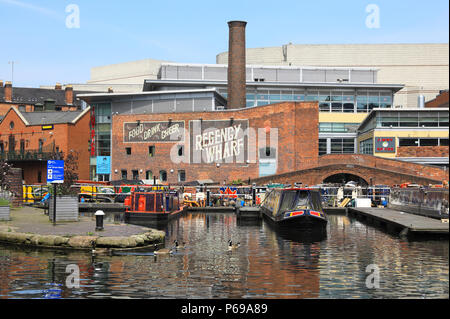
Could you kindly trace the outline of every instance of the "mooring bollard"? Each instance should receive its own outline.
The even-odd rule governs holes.
[[[95,213],[96,219],[96,226],[95,230],[98,231],[102,231],[103,229],[103,220],[105,213],[103,211],[99,210]]]

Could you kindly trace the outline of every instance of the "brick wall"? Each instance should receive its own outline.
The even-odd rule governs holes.
[[[44,152],[50,145],[54,144],[66,156],[71,149],[79,151],[79,168],[78,173],[80,179],[89,179],[89,152],[88,148],[89,134],[89,111],[79,120],[74,124],[55,124],[53,130],[43,131],[40,125],[26,126],[15,111],[10,111],[0,124],[0,140],[5,144],[5,151],[8,151],[9,136],[13,133],[16,143],[15,150],[20,151],[20,142],[23,138],[25,142],[25,152],[30,149],[35,151],[39,149],[39,140],[43,140],[43,146]],[[24,177],[27,184],[33,184],[38,183],[38,171],[42,171],[42,182],[46,184],[46,161],[42,162],[30,161],[18,161],[11,163],[16,167],[21,167],[24,171]],[[10,129],[10,122],[14,121],[14,128]]]
[[[403,146],[397,148],[397,157],[449,157],[449,146],[422,146],[418,147],[414,146]]]
[[[222,163],[219,168],[214,164],[192,164],[184,163],[176,164],[171,161],[169,154],[175,143],[124,143],[123,126],[124,122],[168,121],[169,117],[173,121],[185,121],[185,127],[189,129],[189,120],[213,120],[248,119],[250,127],[256,130],[263,129],[273,133],[278,129],[278,150],[277,173],[283,173],[300,169],[308,164],[317,163],[318,153],[318,103],[306,102],[299,103],[293,102],[287,102],[259,107],[217,112],[208,112],[134,115],[113,115],[112,126],[112,180],[121,179],[120,170],[127,170],[129,178],[132,170],[143,171],[138,175],[141,179],[145,178],[145,171],[150,170],[158,177],[160,170],[166,170],[168,175],[168,183],[177,183],[177,170],[186,170],[186,181],[190,181],[202,179],[210,179],[220,182],[240,179],[244,181],[259,176],[259,166],[258,161],[249,163]],[[148,145],[155,145],[155,157],[149,157],[148,151]],[[132,147],[132,155],[126,155],[125,147]],[[185,152],[189,154],[188,146],[185,144]],[[303,120],[308,117],[308,121]],[[170,173],[171,168],[174,172]]]

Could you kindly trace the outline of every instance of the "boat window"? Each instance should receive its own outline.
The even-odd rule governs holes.
[[[283,194],[282,203],[280,207],[280,211],[283,212],[289,210],[293,207],[295,198],[296,196],[296,191],[288,191]]]
[[[312,208],[316,210],[322,211],[323,210],[322,207],[320,194],[317,192],[311,192],[311,202],[313,206]]]
[[[309,193],[305,191],[300,191],[299,194],[296,207],[298,209],[311,209],[311,207],[309,199]]]
[[[163,211],[164,207],[163,198],[163,194],[161,193],[157,193],[155,194],[155,198],[156,204],[155,211],[159,212]]]

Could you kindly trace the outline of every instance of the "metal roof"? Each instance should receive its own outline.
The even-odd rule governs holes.
[[[246,83],[246,86],[251,87],[269,87],[292,88],[319,88],[354,89],[386,89],[393,90],[394,93],[404,88],[404,84],[379,84],[357,83],[322,83],[316,82],[312,83],[300,82],[282,82],[284,83],[276,82],[255,82],[251,81]],[[168,86],[181,86],[179,85],[190,86],[226,86],[228,81],[211,81],[201,80],[197,81],[189,80],[145,80],[144,85],[144,91],[148,92],[148,91],[152,92],[151,89],[155,87]],[[165,91],[156,91],[160,93]]]

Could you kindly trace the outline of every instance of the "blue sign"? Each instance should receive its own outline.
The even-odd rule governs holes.
[[[47,163],[47,183],[63,183],[64,181],[64,161],[62,160],[48,160]]]
[[[110,174],[111,167],[111,163],[110,156],[97,156],[96,173],[99,174]]]

